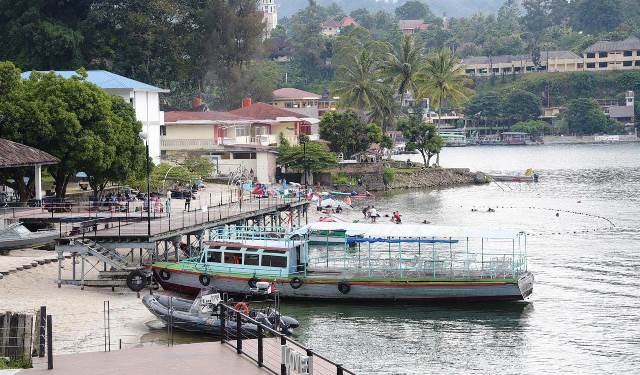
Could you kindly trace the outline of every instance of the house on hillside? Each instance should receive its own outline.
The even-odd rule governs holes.
[[[318,118],[308,118],[303,115],[264,103],[253,103],[248,99],[244,99],[242,108],[227,112],[206,111],[202,112],[178,111],[165,113],[165,123],[161,129],[161,154],[163,160],[180,162],[190,157],[199,156],[209,157],[216,167],[216,171],[221,175],[252,171],[259,182],[275,182],[275,162],[277,154],[276,149],[280,142],[281,135],[292,144],[299,144],[299,135],[306,135],[313,140],[318,140]]]
[[[431,26],[422,20],[398,20],[398,26],[404,35],[412,35],[422,31],[426,30]]]
[[[540,57],[540,67],[535,65],[530,55],[509,55],[487,56],[469,56],[461,60],[460,64],[464,66],[465,74],[472,76],[478,76],[505,75],[529,73],[538,71],[561,72],[573,72],[583,70],[583,65],[581,57],[570,51],[543,51]]]
[[[271,103],[274,106],[305,115],[307,117],[319,117],[318,110],[318,105],[321,95],[294,88],[281,88],[273,91],[273,99]]]
[[[621,41],[599,41],[589,47],[583,51],[584,65],[586,71],[632,70],[633,69],[640,69],[640,39],[636,37],[630,37]]]
[[[146,140],[149,145],[149,150],[150,156],[155,164],[160,163],[160,128],[164,122],[164,115],[160,108],[160,94],[169,92],[169,90],[163,89],[103,70],[91,70],[87,72],[87,81],[92,83],[99,87],[111,95],[120,96],[134,107],[136,119],[142,123],[143,127],[143,131],[147,136]],[[55,71],[56,74],[64,78],[69,78],[77,75],[76,71]],[[31,71],[22,73],[22,79],[28,79],[31,75]]]
[[[355,28],[361,26],[351,17],[346,16],[340,20],[332,19],[325,21],[321,24],[322,28],[321,34],[331,37],[339,35],[342,29],[350,26]]]

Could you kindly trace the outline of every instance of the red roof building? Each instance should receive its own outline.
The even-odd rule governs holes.
[[[399,28],[403,33],[405,35],[411,35],[416,33],[420,31],[426,30],[431,26],[422,20],[399,20]]]

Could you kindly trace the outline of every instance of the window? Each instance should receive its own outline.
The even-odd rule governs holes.
[[[587,63],[587,69],[594,69],[595,67],[595,63]]]
[[[631,67],[633,65],[632,63],[634,62],[630,61],[624,61],[623,64],[623,66],[627,67]]]
[[[606,52],[599,52],[598,56],[601,58],[605,58],[608,57],[608,53]]]
[[[587,59],[595,58],[595,53],[587,53],[586,57],[589,58]]]
[[[161,125],[160,128],[160,135],[162,136],[166,136],[166,127],[165,125]]]
[[[269,128],[266,126],[256,126],[254,127],[255,131],[255,135],[257,136],[262,135],[268,135],[269,133]]]
[[[625,57],[629,57],[633,56],[633,51],[624,51],[624,55]]]
[[[249,136],[249,128],[247,127],[238,127],[234,130],[236,130],[236,137],[244,137]]]
[[[235,152],[233,156],[234,159],[243,160],[251,159],[255,159],[256,157],[255,153],[243,152]]]
[[[274,267],[285,268],[287,267],[287,258],[281,256],[263,255],[261,265],[264,266]]]
[[[231,253],[225,252],[224,259],[224,263],[229,264],[241,264],[242,253]]]
[[[584,64],[582,63],[578,63],[577,66],[578,69],[582,69],[584,68]]]
[[[213,251],[211,251],[207,253],[207,260],[205,260],[209,263],[221,263],[221,252]]]
[[[475,74],[475,69],[467,69],[466,68],[465,73],[471,75]]]
[[[244,265],[248,265],[257,266],[259,265],[259,255],[257,254],[245,254],[244,257]]]
[[[600,62],[598,66],[601,68],[605,68],[608,67],[608,63],[606,62]]]
[[[499,73],[499,68],[492,68],[493,73]]]
[[[635,64],[635,66],[640,66],[640,61],[636,61]]]

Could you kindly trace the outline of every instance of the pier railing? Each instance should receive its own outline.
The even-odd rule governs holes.
[[[254,361],[256,365],[276,375],[300,374],[333,375],[355,374],[341,365],[330,360],[284,334],[269,327],[238,310],[224,303],[219,303],[220,310],[219,314],[221,321],[221,344],[233,347],[239,355],[243,355]],[[242,325],[254,325],[257,329],[257,334],[250,334]],[[229,328],[228,321],[234,321],[233,328]]]

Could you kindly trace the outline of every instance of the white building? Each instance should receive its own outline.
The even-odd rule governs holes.
[[[262,11],[264,15],[263,18],[266,24],[266,32],[270,33],[271,30],[275,29],[278,23],[277,20],[277,8],[275,0],[259,0],[259,4],[258,9]]]
[[[159,98],[159,93],[166,93],[170,91],[137,81],[103,70],[87,71],[87,81],[92,83],[104,90],[109,94],[122,97],[134,107],[136,115],[136,119],[142,123],[144,132],[148,143],[150,156],[155,164],[160,164],[160,126],[164,124],[164,113],[160,111]],[[69,78],[78,74],[74,71],[55,71],[56,74],[64,78]],[[26,79],[31,75],[30,71],[22,73],[22,78]]]

